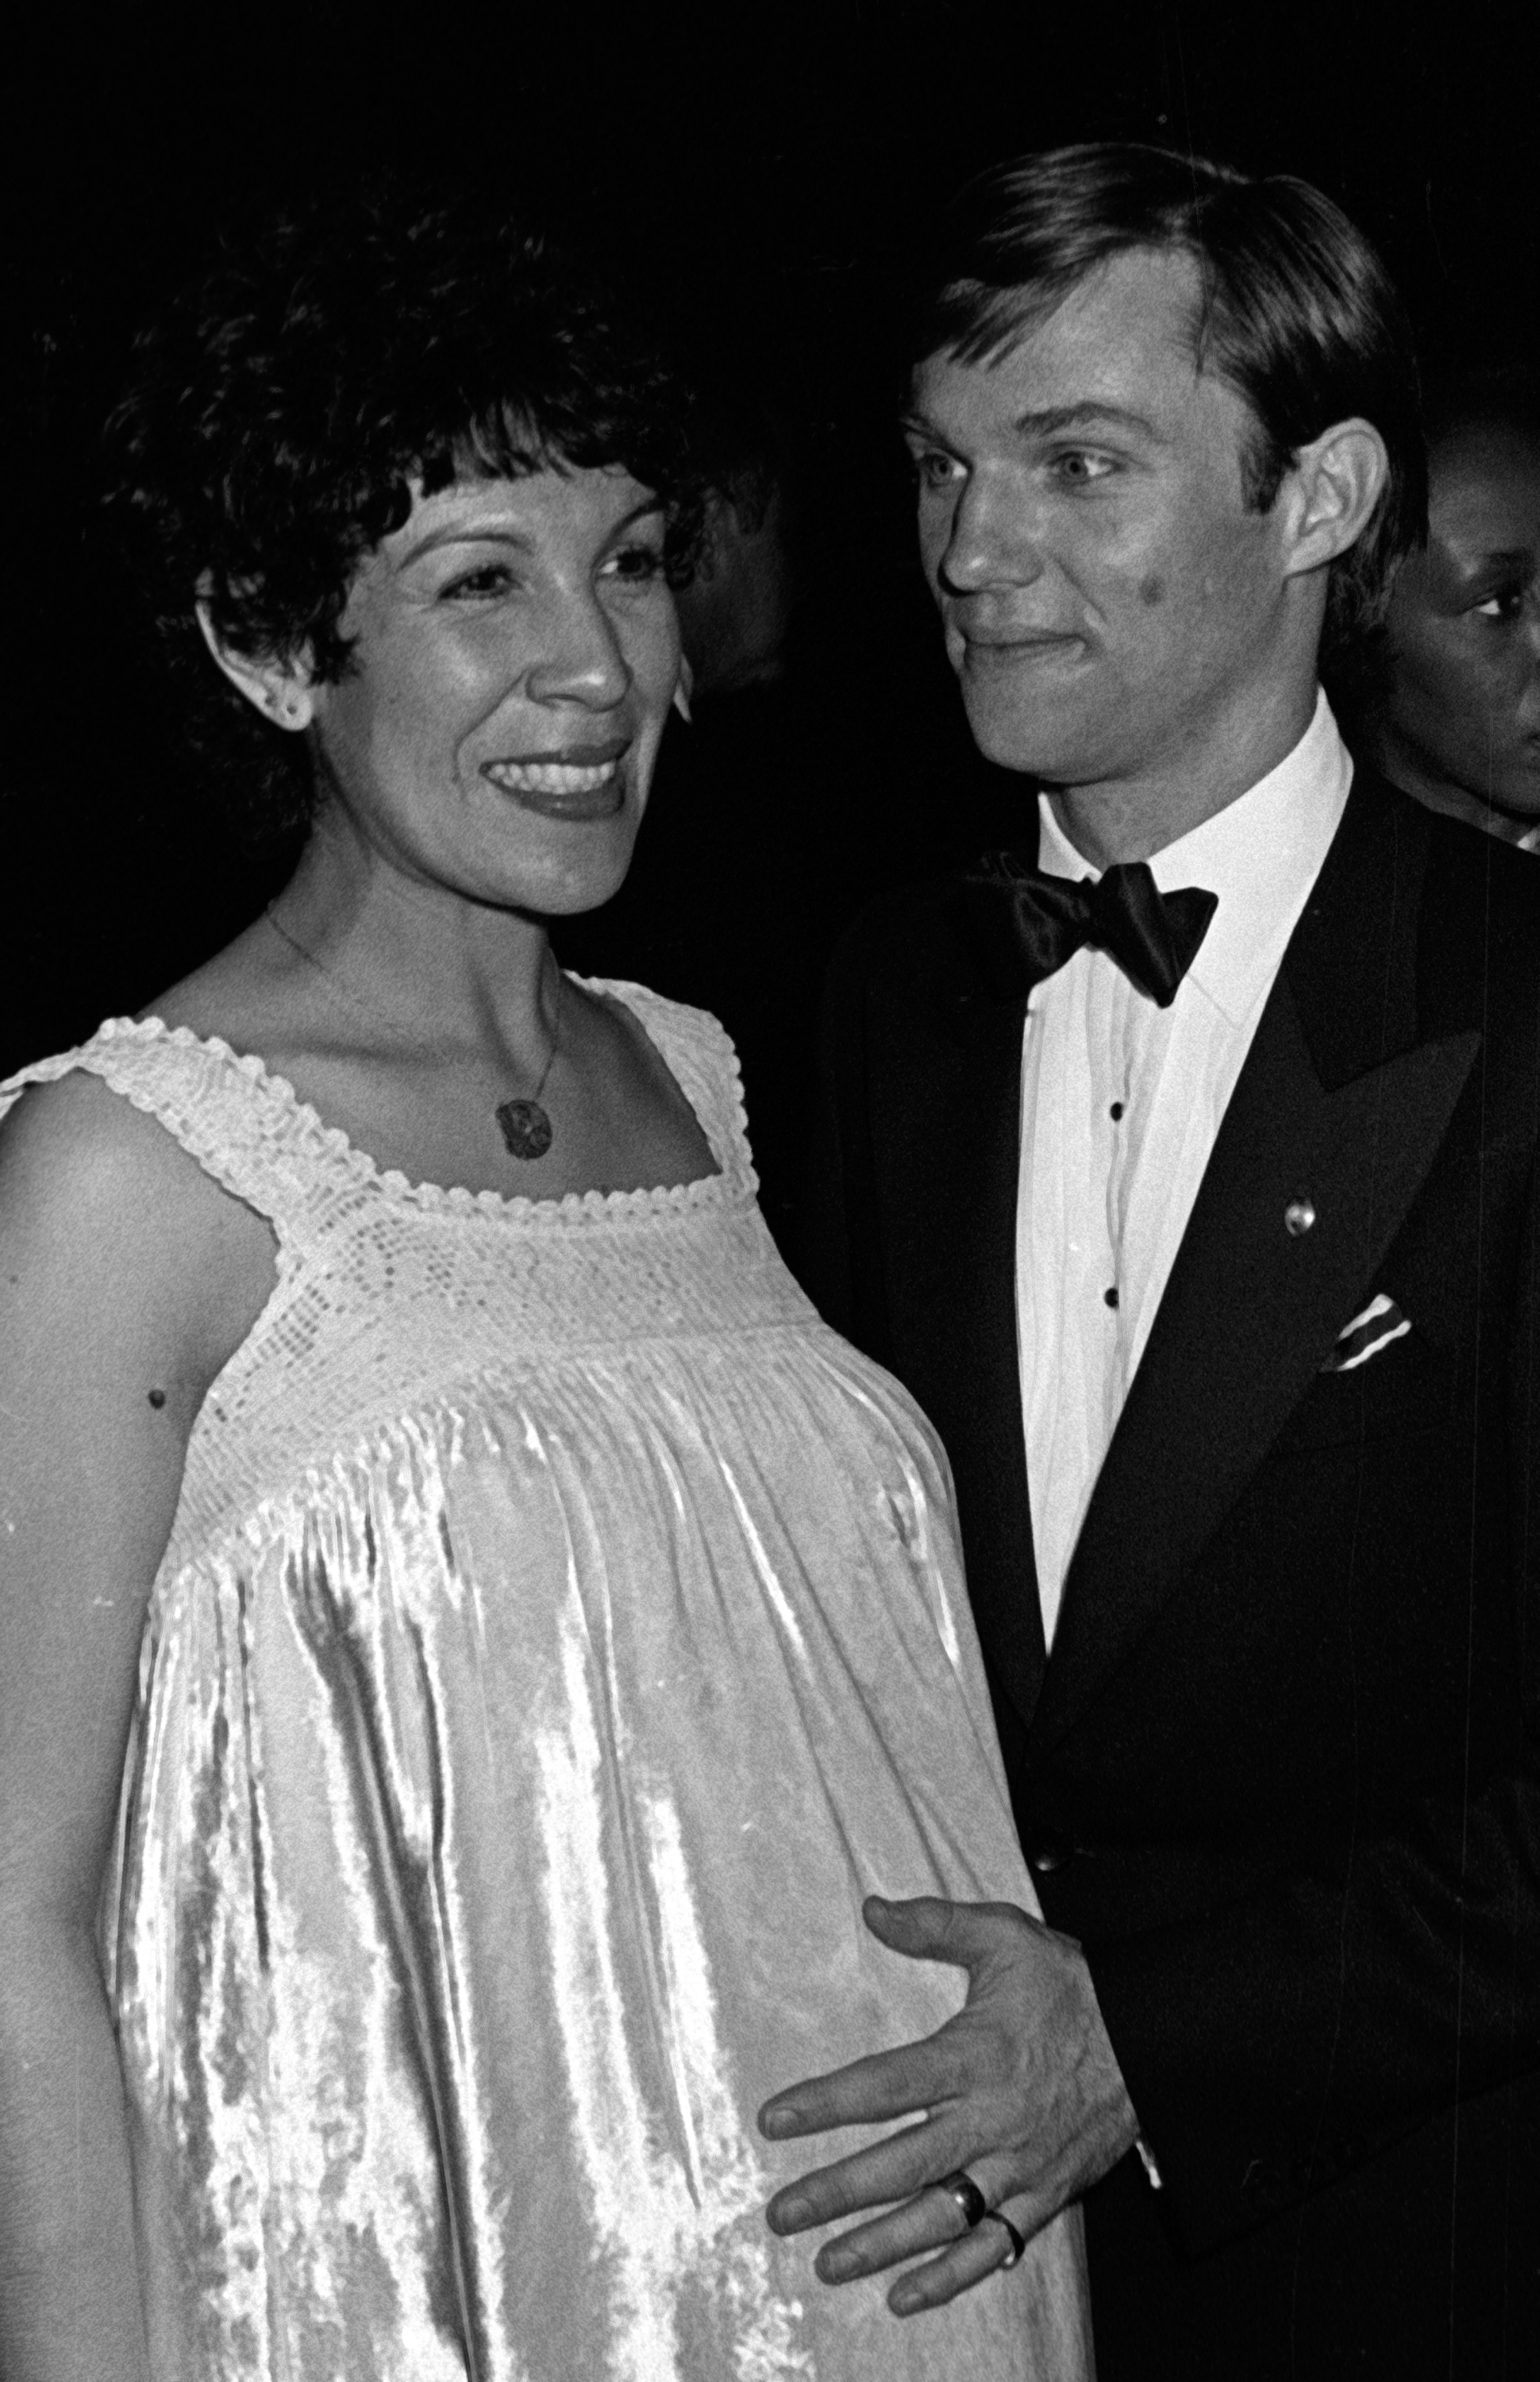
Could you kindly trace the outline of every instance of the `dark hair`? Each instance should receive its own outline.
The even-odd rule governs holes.
[[[947,351],[972,364],[1001,356],[1104,263],[1130,250],[1149,249],[1191,256],[1201,283],[1192,332],[1197,364],[1235,387],[1254,415],[1255,436],[1242,458],[1244,500],[1257,510],[1270,506],[1295,453],[1337,421],[1359,415],[1379,430],[1389,458],[1389,476],[1374,515],[1353,547],[1331,566],[1326,645],[1336,659],[1381,619],[1396,561],[1425,534],[1426,476],[1411,329],[1385,267],[1368,240],[1333,203],[1306,182],[1284,175],[1254,178],[1220,166],[1145,144],[1103,142],[1071,146],[996,166],[964,189],[943,223],[910,344],[913,358]]]
[[[252,833],[279,834],[309,819],[315,801],[307,741],[270,726],[212,663],[195,617],[200,596],[227,646],[251,657],[307,657],[324,682],[345,674],[349,649],[337,626],[359,561],[409,517],[414,482],[430,494],[459,478],[516,477],[543,468],[623,466],[666,503],[669,578],[687,575],[701,521],[701,492],[688,441],[690,393],[652,341],[628,320],[593,268],[541,234],[470,198],[429,205],[380,191],[287,215],[246,240],[226,239],[214,271],[181,295],[137,345],[135,382],[109,424],[109,507],[185,705],[187,728]]]

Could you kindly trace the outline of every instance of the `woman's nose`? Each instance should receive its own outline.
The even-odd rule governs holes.
[[[633,678],[612,621],[596,597],[575,597],[549,615],[542,655],[527,672],[528,690],[535,701],[575,703],[598,711],[615,707],[629,693]]]

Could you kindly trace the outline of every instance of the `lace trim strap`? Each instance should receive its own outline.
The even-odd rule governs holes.
[[[720,1177],[654,1192],[572,1194],[554,1202],[421,1185],[378,1169],[256,1058],[156,1018],[107,1020],[89,1042],[27,1066],[0,1087],[0,1116],[27,1087],[78,1071],[92,1074],[161,1123],[214,1181],[280,1228],[280,1237],[306,1238],[338,1201],[347,1206],[373,1191],[427,1210],[495,1212],[514,1221],[580,1221],[591,1215],[648,1215],[758,1189],[748,1141],[739,1067],[730,1038],[715,1018],[629,982],[577,978],[593,991],[616,999],[636,1016],[694,1109],[721,1171]]]
[[[740,1068],[735,1045],[718,1019],[711,1013],[672,1001],[635,982],[575,976],[573,980],[596,992],[612,997],[629,1008],[664,1058],[697,1114],[728,1187],[758,1190],[750,1146]]]
[[[230,1074],[240,1064],[221,1046],[160,1032],[147,1037],[128,1020],[108,1020],[88,1043],[32,1063],[0,1085],[0,1117],[27,1088],[77,1073],[91,1074],[159,1123],[215,1183],[271,1222],[289,1227],[309,1204],[306,1186],[264,1102],[254,1097],[251,1084],[235,1085]]]

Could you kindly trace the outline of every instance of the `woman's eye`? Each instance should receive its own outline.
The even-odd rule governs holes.
[[[620,549],[607,560],[604,567],[604,574],[628,584],[646,585],[661,578],[665,566],[665,558],[661,548],[653,546],[640,545]]]
[[[444,598],[481,599],[495,597],[507,593],[513,583],[513,574],[507,564],[498,562],[487,564],[456,577],[440,591]]]
[[[1522,608],[1524,589],[1516,585],[1500,589],[1471,608],[1477,616],[1494,621],[1508,622],[1517,618]]]

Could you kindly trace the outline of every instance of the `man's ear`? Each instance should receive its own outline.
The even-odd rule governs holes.
[[[1373,424],[1360,417],[1337,424],[1298,451],[1279,492],[1286,539],[1285,572],[1288,577],[1314,571],[1347,552],[1366,528],[1388,477],[1389,464],[1384,439]]]
[[[315,712],[314,694],[309,672],[301,664],[275,659],[257,660],[233,651],[223,642],[213,622],[206,599],[200,597],[195,605],[199,625],[212,657],[227,679],[264,717],[283,730],[299,733],[310,726]]]

